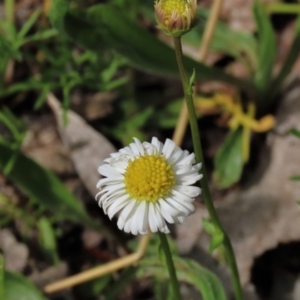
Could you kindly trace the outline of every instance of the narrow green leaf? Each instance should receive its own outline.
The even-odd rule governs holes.
[[[268,91],[268,98],[270,102],[267,104],[271,105],[275,99],[274,98],[282,86],[287,76],[291,71],[295,63],[295,62],[299,56],[300,50],[300,16],[298,16],[296,23],[295,35],[294,40],[290,48],[290,50],[284,63],[279,73],[272,82]]]
[[[178,68],[176,62],[174,51],[169,47],[160,41],[153,35],[126,17],[123,12],[111,6],[102,4],[91,7],[88,11],[60,10],[60,5],[65,8],[67,0],[54,0],[50,17],[53,25],[61,31],[65,33],[76,42],[89,49],[97,52],[104,47],[110,48],[115,50],[127,59],[129,63],[139,69],[160,74],[166,76],[179,76]],[[185,56],[185,64],[189,73],[195,68],[198,79],[205,80],[215,80],[224,81],[236,85],[249,91],[252,88],[250,84],[227,74],[216,68],[208,67]]]
[[[209,247],[209,251],[212,253],[215,250],[220,246],[221,246],[224,240],[224,235],[222,231],[218,229],[217,229],[212,236]]]
[[[28,196],[47,208],[67,219],[81,223],[85,223],[95,227],[95,224],[86,213],[85,211],[79,202],[65,187],[53,173],[45,169],[41,166],[21,153],[20,152],[10,172],[7,176],[11,180]],[[15,151],[0,143],[0,170],[3,170]]]
[[[24,38],[23,40],[23,44],[30,42],[37,41],[39,41],[47,39],[54,37],[55,37],[58,35],[58,31],[56,29],[52,28],[50,29],[46,29],[38,32],[34,34]]]
[[[243,132],[241,126],[239,128],[233,131],[229,132],[225,140],[218,151],[215,157],[214,164],[215,162],[215,169],[213,175],[214,181],[219,188],[226,188],[235,183],[239,180],[242,173],[243,166],[242,151],[242,134]]]
[[[4,278],[4,299],[7,300],[45,300],[48,298],[45,298],[29,280],[21,274],[5,271]]]
[[[41,91],[34,105],[34,110],[36,110],[40,109],[45,102],[46,101],[46,97],[49,92],[50,89],[49,86],[45,85]]]
[[[208,234],[213,235],[215,231],[215,225],[210,221],[204,218],[202,218],[202,224],[204,229]]]
[[[273,67],[275,62],[276,54],[276,43],[275,36],[270,19],[268,15],[264,9],[260,1],[256,0],[254,6],[254,14],[257,27],[258,35],[258,53],[257,51],[258,63],[257,68],[254,80],[255,81],[255,85],[259,93],[259,98],[260,106],[264,105],[263,100],[264,102],[265,93],[269,86],[271,79]]]
[[[300,181],[300,175],[297,175],[290,177],[290,180],[295,181]]]
[[[57,249],[56,240],[55,234],[51,224],[47,218],[46,217],[42,217],[38,222],[37,226],[39,231],[39,241],[40,245],[43,250],[43,251],[52,264],[58,264],[59,260]]]
[[[22,26],[20,31],[19,31],[17,35],[17,39],[20,44],[22,44],[22,40],[36,22],[38,19],[41,13],[41,9],[36,9],[32,14],[26,21]]]
[[[204,230],[210,235],[211,235],[211,239],[209,247],[209,251],[212,252],[216,249],[222,244],[224,240],[224,236],[223,232],[210,221],[204,218],[202,218],[202,222]]]

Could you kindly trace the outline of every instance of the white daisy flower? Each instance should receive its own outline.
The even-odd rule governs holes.
[[[167,139],[164,145],[157,138],[153,136],[151,143],[147,142],[141,143],[138,139],[134,138],[134,143],[110,155],[98,169],[99,173],[106,177],[99,180],[97,187],[101,191],[95,196],[99,204],[110,219],[119,212],[117,224],[119,229],[123,230],[128,233],[137,234],[147,234],[149,229],[152,232],[160,231],[166,233],[170,233],[166,223],[183,223],[188,215],[194,212],[193,200],[201,193],[200,187],[190,186],[202,178],[202,174],[198,174],[202,164],[195,164],[195,155],[181,149],[172,141]]]

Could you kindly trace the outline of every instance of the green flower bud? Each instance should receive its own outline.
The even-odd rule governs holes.
[[[187,32],[192,29],[195,24],[196,17],[197,11],[197,0],[156,0],[155,7],[156,19],[158,23],[158,27],[164,31],[166,35],[170,36],[177,37],[181,36]]]

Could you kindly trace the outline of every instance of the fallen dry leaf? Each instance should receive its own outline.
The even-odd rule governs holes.
[[[99,179],[98,167],[109,154],[116,151],[110,142],[102,135],[90,126],[79,116],[71,110],[67,111],[68,119],[68,124],[64,127],[62,117],[62,109],[60,103],[53,94],[48,94],[47,99],[47,103],[51,108],[56,118],[60,134],[65,144],[69,149],[72,160],[79,176],[87,189],[92,196],[95,196],[98,191],[96,187],[96,184]]]

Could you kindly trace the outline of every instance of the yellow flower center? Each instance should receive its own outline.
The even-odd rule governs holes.
[[[154,203],[158,201],[158,199],[167,195],[175,184],[175,177],[174,172],[171,166],[163,157],[156,155],[152,155],[148,156],[143,156],[129,162],[128,166],[125,173],[125,184],[127,192],[136,200],[144,200],[154,202]]]
[[[170,19],[174,11],[179,15],[180,15],[184,16],[186,12],[186,6],[187,4],[185,0],[166,0],[161,2],[161,7],[164,12],[165,16],[167,16],[167,18],[165,21],[166,25],[168,25]]]

